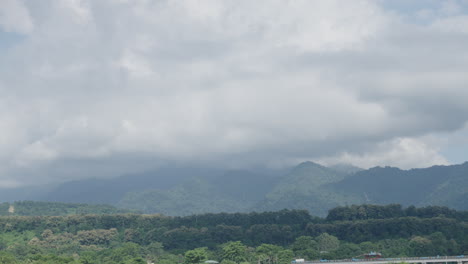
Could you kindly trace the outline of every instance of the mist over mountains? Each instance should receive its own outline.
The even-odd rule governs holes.
[[[405,206],[414,205],[419,206],[440,205],[462,210],[468,210],[468,162],[459,165],[437,166],[421,169],[402,170],[394,167],[376,167],[365,170],[349,165],[324,166],[311,162],[304,162],[292,168],[281,170],[232,170],[197,168],[164,168],[137,174],[131,174],[109,179],[89,179],[67,182],[51,189],[11,189],[7,192],[2,192],[2,200],[35,200],[59,202],[102,204],[109,204],[125,209],[138,210],[147,213],[161,213],[167,215],[187,215],[204,213],[231,212],[271,211],[286,209],[307,209],[314,215],[323,216],[332,208],[344,205],[368,203],[377,204],[399,203]]]

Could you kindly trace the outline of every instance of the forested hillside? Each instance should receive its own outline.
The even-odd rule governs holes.
[[[358,172],[338,183],[329,186],[337,192],[342,192],[359,197],[366,197],[367,202],[379,204],[398,203],[405,205],[415,205],[419,206],[432,205],[446,205],[457,209],[468,210],[468,162],[460,165],[444,166],[434,166],[430,168],[423,169],[401,170],[397,168],[389,167],[378,167]]]
[[[36,198],[49,201],[83,203],[93,203],[116,204],[124,197],[126,193],[136,191],[142,191],[150,189],[167,190],[179,185],[188,179],[195,178],[213,177],[221,175],[224,171],[217,169],[189,168],[161,168],[157,170],[125,175],[119,177],[108,179],[100,179],[94,178],[90,179],[78,180],[64,183],[48,193]]]
[[[383,204],[399,203],[406,206],[413,205],[419,206],[438,205],[464,210],[468,210],[468,163],[448,166],[434,166],[429,168],[405,170],[391,167],[377,167],[365,170],[348,165],[324,166],[311,162],[304,162],[290,169],[282,170],[232,170],[193,168],[167,168],[108,179],[89,179],[65,183],[50,191],[38,192],[42,195],[29,196],[28,200],[100,204],[107,203],[117,207],[132,210],[139,210],[145,213],[161,213],[166,215],[179,216],[204,213],[232,212],[271,211],[285,209],[306,209],[314,215],[325,217],[329,209],[339,206],[364,203]]]
[[[140,211],[135,210],[121,209],[110,205],[86,204],[65,203],[53,202],[24,201],[23,201],[18,201],[11,203],[5,202],[0,204],[0,216],[56,216],[80,214],[113,214],[136,213]]]
[[[188,215],[196,213],[217,212],[242,212],[251,211],[254,205],[263,199],[278,181],[278,175],[284,174],[284,170],[262,170],[258,172],[243,170],[229,170],[193,168],[165,168],[138,174],[128,175],[112,179],[89,179],[65,183],[45,195],[36,197],[39,200],[81,203],[108,203],[123,208],[141,210],[147,213],[162,213],[168,215]]]
[[[326,218],[317,218],[302,210],[283,210],[278,212],[221,214],[206,214],[183,217],[172,217],[160,215],[137,215],[133,214],[111,215],[97,215],[45,216],[34,217],[22,216],[0,216],[0,263],[143,263],[150,261],[167,264],[176,262],[178,263],[195,264],[207,259],[222,261],[226,264],[237,263],[289,264],[293,258],[317,259],[321,258],[332,259],[357,257],[372,250],[381,252],[388,257],[450,255],[468,254],[468,213],[442,207],[404,208],[398,205],[381,206],[371,205],[340,207],[332,210]]]
[[[326,215],[328,209],[335,207],[339,205],[343,205],[347,202],[356,203],[360,202],[358,197],[351,197],[344,192],[336,192],[328,188],[328,184],[336,183],[352,175],[355,170],[350,170],[343,167],[337,167],[342,169],[333,169],[311,162],[304,162],[295,167],[292,171],[283,177],[274,187],[271,191],[266,194],[265,199],[256,205],[253,209],[262,211],[279,210],[286,208],[291,209],[308,209],[312,214],[321,216]]]
[[[128,192],[117,205],[119,207],[136,209],[151,213],[161,213],[167,215],[187,215],[214,212],[243,212],[250,211],[256,204],[260,202],[276,183],[277,178],[247,171],[230,171],[226,173],[218,176],[191,178],[172,188],[166,190],[162,189],[149,189],[142,191],[138,191]]]

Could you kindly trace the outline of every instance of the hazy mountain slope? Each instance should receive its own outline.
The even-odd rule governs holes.
[[[147,189],[143,191],[129,192],[125,196],[117,205],[123,208],[133,208],[141,210],[148,213],[161,213],[167,215],[187,215],[199,213],[214,212],[241,212],[246,211],[252,207],[256,202],[260,201],[276,182],[276,178],[270,176],[254,173],[247,171],[230,171],[217,177],[193,178],[168,190]]]
[[[40,185],[38,186],[26,186],[10,188],[0,188],[0,202],[12,202],[22,200],[37,200],[45,196],[50,192],[56,188],[53,186],[48,186]]]
[[[337,164],[333,165],[327,167],[333,170],[347,174],[353,174],[360,171],[363,171],[364,169],[354,166],[350,164]]]
[[[134,191],[141,191],[149,189],[155,189],[164,190],[172,188],[181,183],[188,178],[195,177],[213,177],[222,173],[222,171],[217,169],[187,168],[164,168],[156,170],[137,174],[124,175],[120,177],[108,179],[88,179],[69,182],[62,184],[41,198],[40,200],[81,203],[105,203],[114,204],[118,202],[124,197],[126,193]]]
[[[129,192],[117,205],[123,208],[136,208],[148,213],[160,213],[166,215],[172,215],[183,216],[187,215],[211,212],[230,212],[243,211],[242,204],[238,201],[224,197],[210,184],[203,179],[194,179],[168,190],[147,190],[139,192]]]
[[[346,193],[364,198],[367,196],[368,202],[378,204],[399,203],[405,205],[444,205],[460,209],[466,209],[468,205],[467,195],[468,191],[468,162],[460,165],[444,166],[435,166],[423,169],[401,170],[397,168],[387,167],[377,167],[367,170],[358,172],[351,176],[337,183],[328,186],[339,192]]]
[[[69,182],[61,185],[40,198],[44,200],[53,201],[83,203],[108,203],[131,209],[138,209],[148,213],[162,213],[170,215],[183,215],[208,212],[226,212],[271,211],[285,209],[307,209],[314,215],[325,215],[329,209],[340,205],[368,203],[377,204],[399,203],[403,205],[443,205],[459,209],[468,209],[468,163],[450,166],[435,166],[430,168],[406,170],[389,167],[379,167],[363,170],[347,165],[327,167],[311,162],[304,162],[278,177],[278,171],[256,171],[236,170],[226,171],[218,169],[183,168],[172,168],[160,169],[149,172],[108,179],[92,179]]]
[[[434,191],[429,193],[427,198],[421,205],[447,205],[453,208],[464,210],[468,210],[468,162],[460,165],[451,166],[447,168],[449,171],[446,178],[442,183],[438,185]]]
[[[358,203],[361,201],[352,195],[348,195],[331,191],[326,184],[334,183],[342,180],[351,174],[323,166],[312,162],[304,162],[295,167],[291,172],[282,178],[279,182],[266,196],[264,200],[256,205],[254,209],[261,210],[278,210],[286,208],[291,209],[306,209],[315,215],[325,215],[328,209],[340,205],[347,203]]]
[[[210,181],[220,194],[238,200],[245,202],[252,203],[262,200],[269,191],[276,185],[280,178],[268,174],[256,173],[244,170],[231,170],[219,177],[209,178],[208,180]]]

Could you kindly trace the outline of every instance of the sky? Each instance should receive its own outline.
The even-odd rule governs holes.
[[[366,168],[377,166],[395,166],[403,169],[462,163],[468,159],[468,0],[354,0],[255,0],[0,0],[0,188],[51,183],[90,177],[108,177],[170,164],[234,168],[268,167],[278,168],[309,160],[325,164],[347,163]]]

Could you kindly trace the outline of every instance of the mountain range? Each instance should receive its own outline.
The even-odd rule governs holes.
[[[437,166],[421,169],[402,170],[394,167],[376,167],[365,170],[349,165],[340,165],[327,167],[313,162],[304,162],[294,167],[281,170],[231,170],[196,168],[165,168],[107,179],[89,179],[66,182],[54,188],[35,192],[26,198],[14,197],[15,200],[23,199],[60,202],[110,204],[119,208],[137,210],[147,213],[161,213],[167,215],[187,215],[205,213],[232,212],[271,211],[286,209],[308,209],[312,215],[325,216],[329,209],[339,206],[355,204],[385,204],[398,203],[406,206],[413,205],[417,206],[440,205],[462,210],[468,210],[468,162],[459,165]],[[17,194],[25,193],[18,189]]]

